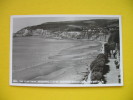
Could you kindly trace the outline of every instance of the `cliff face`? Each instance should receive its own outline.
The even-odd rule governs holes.
[[[106,41],[106,38],[110,33],[108,29],[111,27],[118,27],[119,25],[119,21],[116,19],[109,20],[105,19],[96,19],[94,20],[90,20],[76,21],[72,21],[56,22],[52,22],[44,23],[39,25],[26,27],[20,30],[14,34],[14,37],[19,37],[24,36],[22,37],[31,36],[40,36],[46,38],[57,38],[64,39],[62,38],[75,39],[90,39],[92,40],[97,39],[101,40],[99,39],[105,38]]]

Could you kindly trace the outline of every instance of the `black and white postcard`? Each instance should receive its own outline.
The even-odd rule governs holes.
[[[121,16],[119,15],[15,15],[11,16],[10,37],[10,85],[15,86],[33,86],[56,87],[86,87],[107,86],[123,86],[123,76],[122,53],[122,33]]]

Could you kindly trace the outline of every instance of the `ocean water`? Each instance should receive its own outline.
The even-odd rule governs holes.
[[[58,61],[59,63],[63,63],[60,61],[64,61],[66,62],[71,60],[75,61],[71,63],[75,63],[76,59],[77,61],[81,59],[83,58],[81,57],[85,57],[90,54],[91,54],[91,50],[98,50],[100,47],[101,46],[97,43],[93,41],[83,40],[61,40],[51,39],[47,39],[36,37],[16,37],[18,38],[13,38],[13,57],[12,55],[13,61],[13,70],[20,70],[31,67],[36,66],[43,63],[49,63],[47,62]]]

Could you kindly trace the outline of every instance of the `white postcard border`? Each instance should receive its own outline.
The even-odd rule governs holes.
[[[122,46],[122,24],[121,15],[61,15],[63,14],[59,15],[54,15],[50,14],[52,15],[14,15],[10,16],[10,70],[9,79],[10,77],[9,85],[12,86],[26,86],[41,87],[101,87],[116,86],[121,86],[125,85],[123,83],[123,61]],[[25,17],[107,17],[105,18],[110,17],[118,17],[119,19],[119,23],[120,39],[120,69],[121,79],[121,83],[117,84],[35,84],[19,83],[13,83],[12,80],[12,58],[13,40],[12,42],[13,38],[13,18],[23,18]]]

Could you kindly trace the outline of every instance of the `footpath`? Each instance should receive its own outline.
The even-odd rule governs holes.
[[[120,70],[121,69],[117,68],[116,67],[115,61],[118,61],[118,57],[116,60],[113,56],[112,58],[113,55],[111,55],[111,58],[107,59],[110,61],[106,64],[109,68],[108,71],[104,76],[106,81],[106,84],[119,84],[120,80]],[[87,81],[83,83],[86,84],[87,84],[91,82],[90,75],[91,77],[91,72],[88,73]],[[104,43],[107,43],[105,42],[101,42],[102,46],[100,52],[100,53],[104,53]],[[98,83],[101,84],[103,83]]]
[[[105,65],[108,65],[109,67],[109,72],[105,75],[104,76],[106,80],[106,84],[114,84],[115,82],[115,84],[118,83],[119,83],[119,78],[120,70],[116,68],[115,61],[119,59],[117,59],[113,58],[111,54],[111,58],[109,58],[109,63]],[[103,42],[102,45],[101,53],[104,53],[104,43],[106,42]]]
[[[109,65],[109,72],[105,75],[107,83],[105,84],[115,84],[119,83],[119,79],[120,69],[117,69],[115,63],[113,63],[117,60],[115,59],[109,59],[109,63],[106,65]]]

